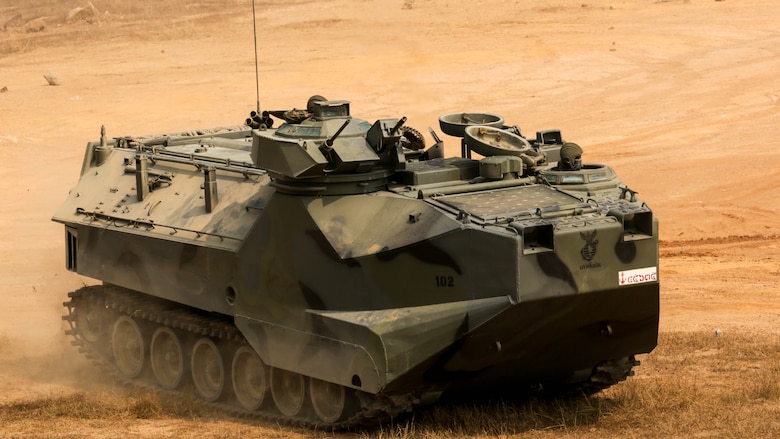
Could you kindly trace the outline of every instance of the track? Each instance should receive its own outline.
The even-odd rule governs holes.
[[[290,425],[340,430],[353,427],[374,425],[411,409],[413,402],[411,395],[386,397],[345,389],[342,413],[335,414],[322,398],[311,398],[312,379],[262,365],[239,331],[228,318],[224,319],[114,286],[89,286],[69,293],[70,300],[63,303],[69,312],[62,318],[71,325],[67,333],[75,338],[70,342],[102,369],[124,384],[140,388],[151,389],[182,397],[190,397],[186,389],[194,389],[199,401],[209,407],[237,417],[262,420]],[[306,383],[289,397],[273,395],[268,383],[270,374],[275,372],[287,381]],[[326,387],[322,395],[333,396],[333,387]],[[313,400],[319,400],[320,410],[315,409]],[[296,395],[305,395],[305,401],[296,400]],[[234,377],[236,370],[246,372]],[[298,402],[300,407],[290,407]]]

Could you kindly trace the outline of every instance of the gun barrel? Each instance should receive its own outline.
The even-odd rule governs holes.
[[[325,141],[326,148],[329,150],[332,149],[332,146],[337,137],[338,137],[350,122],[350,119],[347,119],[344,123],[337,131],[333,136]]]
[[[391,135],[394,133],[403,126],[403,125],[407,120],[407,116],[406,118],[405,116],[400,119],[399,120],[390,132],[390,136]]]

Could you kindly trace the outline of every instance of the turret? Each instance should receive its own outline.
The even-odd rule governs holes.
[[[323,100],[311,102],[309,118],[289,118],[277,130],[255,129],[252,133],[253,140],[252,157],[255,165],[268,171],[276,188],[283,192],[314,195],[335,194],[355,194],[373,192],[386,187],[388,179],[395,171],[404,166],[404,155],[399,141],[403,133],[401,128],[406,119],[379,119],[372,126],[367,121],[351,117],[349,110],[349,102],[342,100],[330,101]],[[298,115],[299,111],[293,110],[289,112],[270,112],[274,115],[288,113]]]

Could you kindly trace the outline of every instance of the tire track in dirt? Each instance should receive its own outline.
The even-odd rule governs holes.
[[[703,238],[696,240],[660,241],[659,246],[659,255],[662,260],[673,258],[692,258],[701,257],[720,258],[724,261],[737,262],[744,262],[751,268],[756,268],[756,261],[765,260],[772,255],[780,254],[780,235],[731,235],[724,237]],[[749,258],[741,257],[750,251],[754,254]]]

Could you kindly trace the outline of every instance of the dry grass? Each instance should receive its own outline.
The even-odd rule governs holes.
[[[515,403],[497,403],[476,407],[464,406],[437,406],[402,422],[363,433],[363,437],[396,438],[433,438],[500,437],[531,434],[541,437],[753,437],[780,437],[780,336],[776,334],[741,334],[731,333],[718,337],[711,333],[667,333],[661,335],[658,349],[641,359],[644,364],[636,369],[637,376],[598,395],[563,400],[535,398],[528,401]]]
[[[445,403],[420,411],[411,418],[399,423],[381,426],[375,430],[363,432],[363,437],[394,438],[456,438],[485,436],[490,437],[500,437],[534,431],[565,431],[593,425],[612,410],[613,403],[606,399],[598,397],[578,397],[580,398],[560,399],[533,398],[522,402],[510,402],[504,401],[470,405],[466,404],[452,405]]]
[[[659,348],[647,358],[645,376],[626,382],[609,393],[619,409],[603,420],[605,427],[637,430],[648,436],[682,436],[703,435],[739,437],[777,437],[780,430],[780,337],[776,334],[727,334],[720,338],[712,334],[692,333],[662,334]]]
[[[515,436],[600,438],[605,437],[780,437],[780,334],[728,333],[719,338],[712,333],[662,333],[657,350],[641,359],[643,364],[636,369],[637,376],[596,396],[561,399],[535,397],[527,400],[464,404],[440,404],[417,412],[413,415],[364,431],[344,433],[336,436],[370,438],[428,438],[505,437]],[[264,425],[210,413],[186,398],[176,398],[140,391],[127,394],[78,393],[0,405],[0,425],[23,431],[65,420],[83,422],[97,429],[104,424],[152,422],[218,423],[219,428],[209,432],[226,437],[273,432],[289,437],[327,437],[330,433],[301,430],[281,431],[278,426]]]
[[[125,392],[118,388],[113,391],[64,393],[31,400],[0,404],[0,426],[31,421],[44,423],[57,419],[107,421],[142,419],[192,418],[204,415],[203,407],[193,399],[185,398],[176,398],[142,390]]]
[[[49,421],[59,418],[82,419],[125,419],[130,418],[145,419],[162,417],[166,412],[152,393],[135,397],[121,397],[114,395],[100,395],[81,393],[74,394],[53,396],[24,402],[19,402],[0,406],[0,418],[5,425],[31,419],[35,419],[39,421]]]

